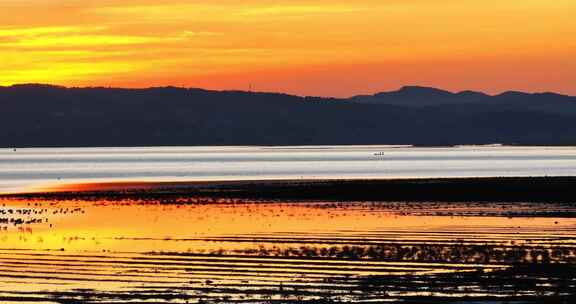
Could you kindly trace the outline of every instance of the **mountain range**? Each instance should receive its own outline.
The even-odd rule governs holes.
[[[496,96],[473,91],[452,92],[428,87],[406,86],[396,91],[345,98],[302,97],[285,94],[233,91],[214,91],[191,88],[165,87],[142,89],[100,88],[70,88],[46,85],[30,84],[0,87],[0,147],[100,146],[213,145],[319,145],[378,144],[445,145],[474,144],[549,145],[576,145],[576,97],[550,93],[528,93],[509,91]]]

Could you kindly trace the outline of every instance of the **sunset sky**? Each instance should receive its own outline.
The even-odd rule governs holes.
[[[305,95],[346,96],[395,89],[403,85],[424,85],[456,90],[470,89],[496,93],[506,90],[551,91],[576,95],[576,0],[306,0],[195,0],[0,0],[0,85],[35,82],[73,86],[106,86],[139,87],[171,85],[223,89],[247,89],[251,83],[256,90],[284,92]]]

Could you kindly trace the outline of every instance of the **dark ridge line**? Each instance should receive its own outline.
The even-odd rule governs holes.
[[[76,86],[69,86],[56,84],[40,83],[18,83],[10,85],[0,86],[0,90],[22,90],[26,89],[33,90],[38,90],[89,91],[93,91],[97,90],[108,91],[145,92],[178,92],[211,93],[235,94],[250,95],[281,96],[315,99],[336,100],[346,100],[364,97],[376,97],[380,95],[393,94],[428,94],[454,96],[472,94],[487,97],[494,97],[510,95],[523,96],[521,95],[530,96],[549,95],[559,97],[576,97],[572,95],[549,91],[534,91],[530,92],[524,91],[504,90],[499,93],[490,94],[482,91],[466,89],[456,91],[435,87],[409,84],[401,85],[397,90],[383,91],[378,91],[372,94],[360,94],[352,95],[348,98],[344,97],[313,95],[302,95],[283,92],[265,91],[258,91],[231,89],[210,89],[198,87],[189,87],[173,85],[141,87]]]
[[[215,91],[170,87],[141,89],[85,88],[67,88],[43,85],[22,85],[10,87],[0,87],[0,96],[5,114],[0,124],[5,136],[0,137],[0,146],[9,148],[28,147],[151,146],[213,146],[250,145],[273,146],[284,145],[391,144],[429,146],[442,146],[476,144],[542,145],[549,144],[557,146],[575,144],[573,120],[576,115],[576,97],[557,94],[507,92],[494,96],[468,92],[454,93],[431,88],[407,86],[397,91],[347,98],[302,97],[288,94],[229,91]],[[134,115],[134,109],[138,109],[138,115]]]
[[[234,204],[239,202],[219,202],[210,200],[224,199],[235,199],[254,202],[263,201],[270,203],[279,201],[288,202],[374,202],[378,201],[385,202],[399,201],[404,202],[452,202],[456,203],[473,202],[477,203],[481,202],[556,203],[576,204],[576,192],[572,190],[576,184],[576,177],[496,177],[492,178],[447,178],[393,179],[337,180],[290,180],[182,183],[175,185],[171,183],[153,183],[155,189],[104,191],[53,192],[12,194],[0,195],[0,198],[26,200],[42,199],[49,200],[83,200],[92,201],[97,200],[146,202],[153,201],[163,204],[209,203]],[[146,187],[150,187],[149,183],[141,183]]]

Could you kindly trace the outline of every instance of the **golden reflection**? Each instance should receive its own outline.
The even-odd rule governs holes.
[[[564,218],[528,217],[511,218],[490,216],[443,216],[401,215],[402,211],[387,207],[380,208],[369,205],[352,206],[329,203],[308,204],[304,203],[282,204],[252,203],[224,204],[220,203],[183,205],[173,204],[141,204],[129,202],[87,202],[7,201],[1,209],[3,218],[22,219],[19,223],[6,221],[0,226],[1,248],[38,249],[62,249],[66,251],[119,251],[142,252],[156,251],[177,252],[255,247],[270,240],[275,240],[272,245],[282,245],[281,240],[300,240],[304,243],[313,243],[318,240],[328,241],[343,238],[351,240],[367,240],[373,239],[383,242],[419,240],[438,241],[448,238],[477,241],[482,240],[500,242],[520,241],[540,237],[551,238],[557,235],[574,235],[576,220]]]
[[[178,204],[147,202],[94,200],[90,201],[3,200],[0,205],[0,294],[33,295],[35,301],[55,298],[69,300],[90,298],[95,301],[151,298],[158,302],[183,303],[206,299],[212,300],[267,301],[271,298],[295,301],[314,300],[328,298],[356,302],[368,295],[375,299],[400,299],[404,297],[489,297],[494,291],[494,280],[508,282],[521,276],[537,283],[518,291],[505,283],[498,288],[501,296],[509,297],[554,291],[565,286],[565,279],[553,277],[559,273],[571,274],[576,258],[576,219],[547,217],[443,216],[434,214],[462,214],[466,204],[419,203],[305,203],[226,202],[213,200],[208,203]],[[424,286],[434,286],[439,279],[450,288],[434,288],[424,294],[415,282]],[[537,211],[541,206],[521,206],[523,212]],[[463,284],[471,285],[464,293],[458,287]],[[495,208],[517,208],[509,204]],[[482,209],[478,205],[471,204],[472,209]]]

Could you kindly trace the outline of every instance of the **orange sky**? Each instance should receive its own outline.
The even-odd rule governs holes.
[[[346,96],[393,89],[406,84],[435,86],[453,90],[472,89],[495,93],[505,90],[552,91],[576,95],[576,1],[572,0],[318,0],[162,0],[0,0],[0,85],[37,82],[75,86],[107,86],[140,87],[166,85],[189,86],[216,89],[247,89],[252,82],[256,90],[285,92],[306,95]]]

